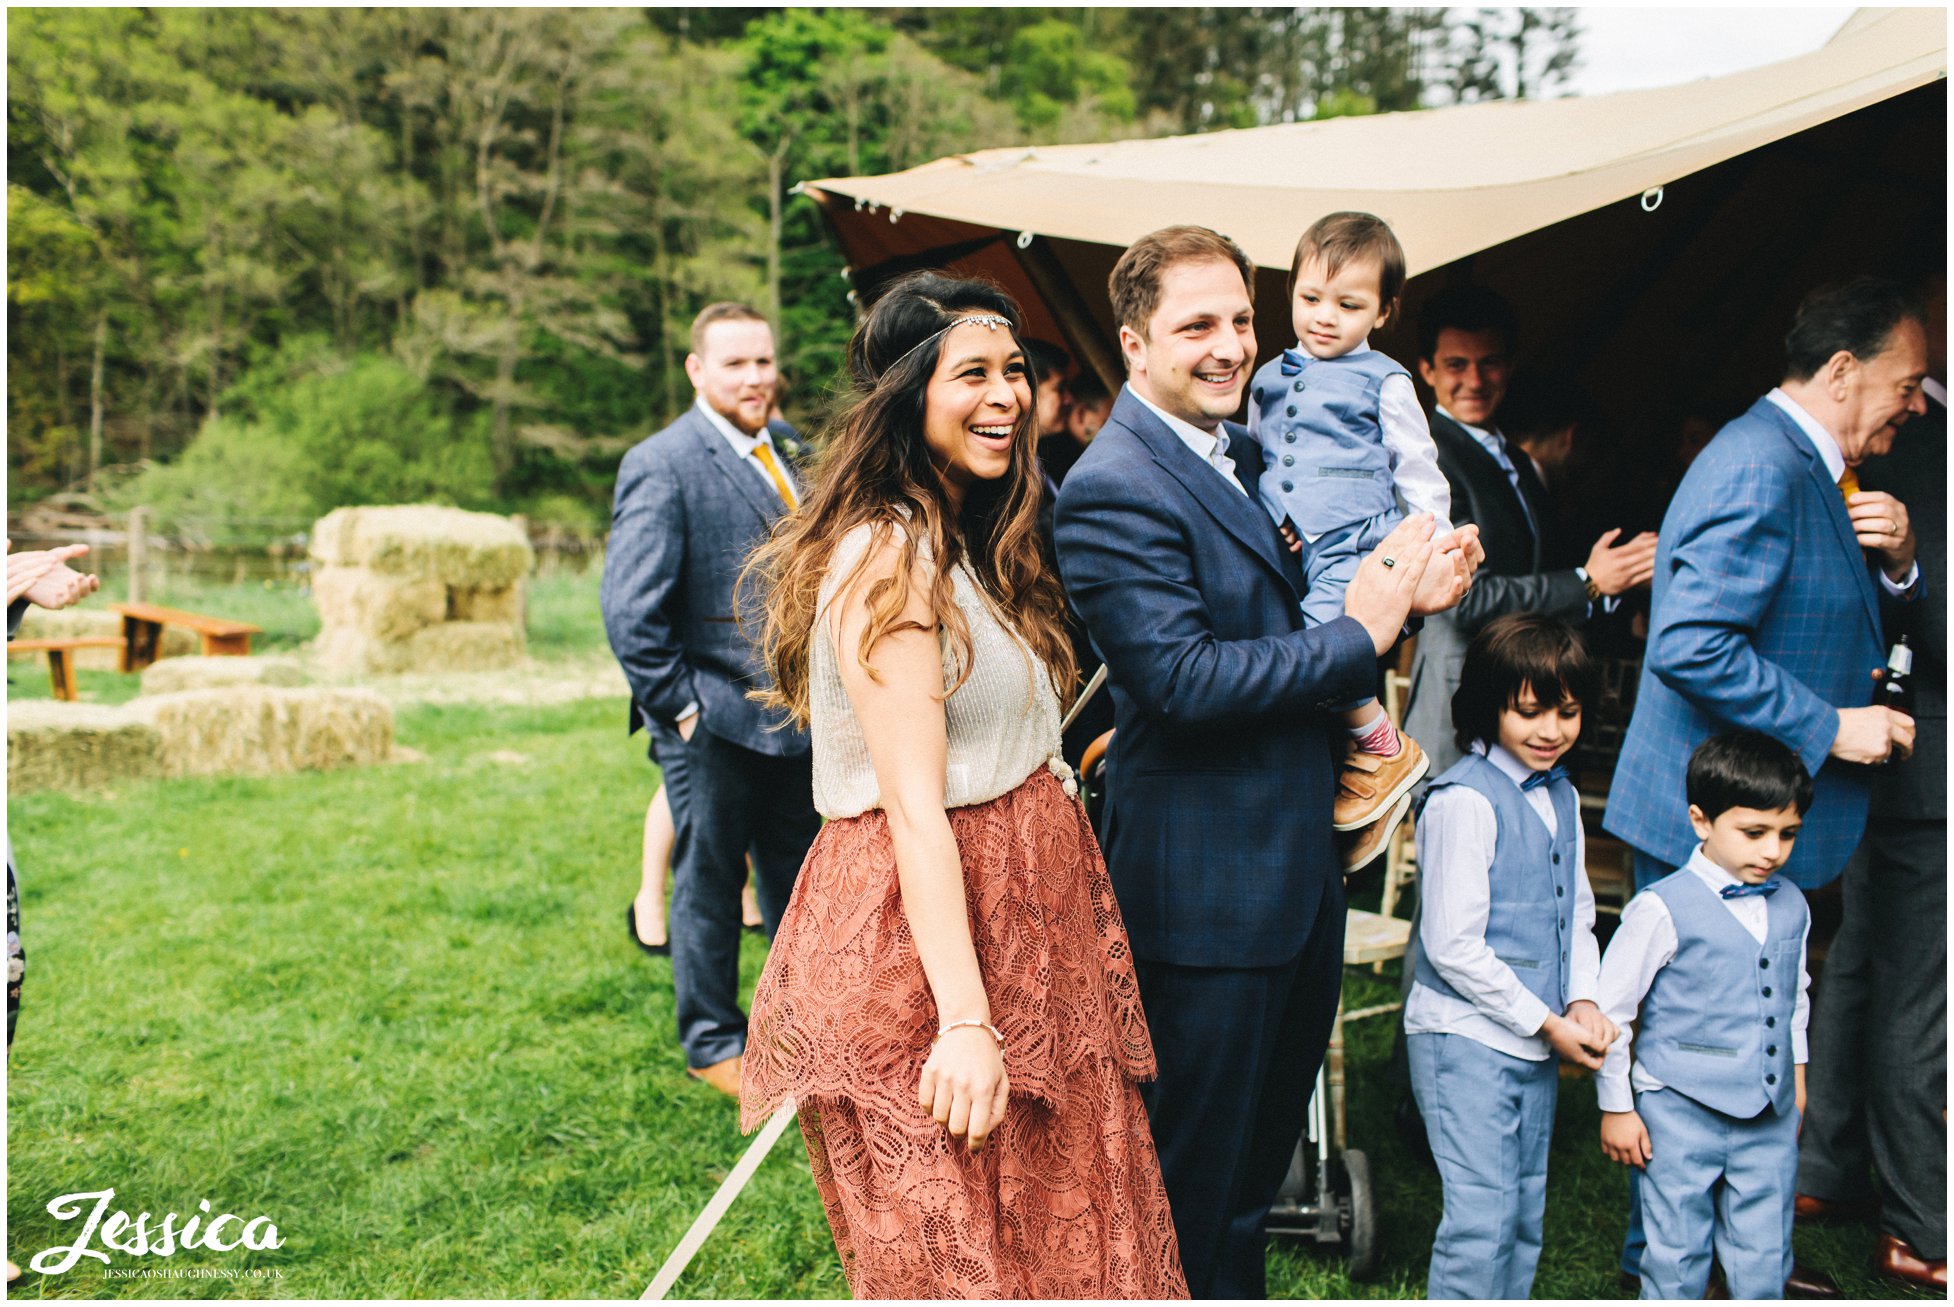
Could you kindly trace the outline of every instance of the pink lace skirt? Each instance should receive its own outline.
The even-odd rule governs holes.
[[[858,1297],[1175,1298],[1187,1295],[1158,1161],[1135,1083],[1156,1071],[1126,937],[1100,853],[1080,805],[1043,769],[999,799],[949,813],[962,861],[973,938],[1011,1084],[1011,1102],[987,1149],[973,1156],[916,1104],[916,1086],[939,1020],[902,908],[887,818],[880,810],[828,823],[811,849],[755,994],[743,1067],[741,1127],[750,1131],[789,1095],[797,1099],[812,1168],[852,1290]]]

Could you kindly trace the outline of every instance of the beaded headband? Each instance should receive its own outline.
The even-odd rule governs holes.
[[[956,317],[934,332],[920,340],[888,367],[882,370],[877,379],[887,375],[925,345],[937,339],[953,327],[966,323],[976,323],[985,325],[993,331],[1000,327],[1013,330],[1011,322],[1003,316],[989,313],[977,313]]]

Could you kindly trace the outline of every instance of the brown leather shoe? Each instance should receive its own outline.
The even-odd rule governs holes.
[[[1398,800],[1406,796],[1429,769],[1429,759],[1417,742],[1399,732],[1400,750],[1395,756],[1388,758],[1354,749],[1349,752],[1339,773],[1339,789],[1333,808],[1333,829],[1339,832],[1360,830],[1391,811]]]
[[[1869,1218],[1873,1215],[1872,1204],[1865,1202],[1837,1201],[1799,1192],[1794,1199],[1794,1213],[1796,1222],[1813,1225],[1831,1225],[1858,1222]]]
[[[1412,799],[1407,795],[1399,799],[1388,813],[1357,832],[1338,836],[1342,870],[1348,874],[1360,869],[1385,851],[1392,834],[1408,813]]]
[[[741,1057],[736,1056],[703,1068],[688,1068],[686,1074],[693,1079],[701,1082],[734,1099],[739,1099],[741,1087]]]
[[[1784,1285],[1784,1296],[1788,1299],[1810,1299],[1831,1300],[1844,1298],[1841,1288],[1831,1276],[1824,1272],[1808,1266],[1794,1259],[1792,1269]]]
[[[1921,1257],[1909,1244],[1893,1235],[1881,1234],[1875,1247],[1873,1269],[1878,1275],[1945,1294],[1948,1287],[1946,1259],[1929,1261]]]

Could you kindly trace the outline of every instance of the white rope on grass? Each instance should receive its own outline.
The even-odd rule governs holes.
[[[796,1105],[790,1098],[772,1115],[685,1234],[641,1296],[642,1300],[663,1300],[743,1190],[795,1115]]]

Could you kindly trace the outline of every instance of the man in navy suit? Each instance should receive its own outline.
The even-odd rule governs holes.
[[[627,453],[620,466],[601,599],[607,634],[632,689],[630,731],[648,724],[676,827],[670,929],[677,1021],[689,1074],[736,1098],[747,1023],[737,1001],[741,891],[750,850],[756,893],[769,935],[776,928],[820,821],[813,808],[808,737],[745,697],[764,675],[735,618],[735,585],[747,555],[798,498],[797,445],[786,423],[768,423],[777,383],[772,332],[766,320],[745,305],[711,305],[694,321],[686,369],[698,399],[686,414]]]
[[[1065,588],[1107,664],[1117,730],[1109,757],[1104,853],[1128,931],[1161,1075],[1145,1092],[1190,1289],[1196,1297],[1264,1297],[1264,1221],[1288,1163],[1339,1001],[1344,893],[1330,825],[1341,731],[1328,709],[1375,691],[1376,661],[1402,634],[1407,617],[1456,603],[1477,561],[1476,532],[1432,542],[1430,517],[1408,519],[1360,567],[1345,596],[1345,617],[1306,630],[1300,608],[1304,574],[1255,498],[1262,451],[1241,427],[1222,421],[1238,410],[1255,361],[1251,262],[1232,241],[1202,227],[1172,227],[1143,238],[1123,254],[1109,282],[1128,378],[1106,424],[1064,481],[1057,507],[1056,539]]]

